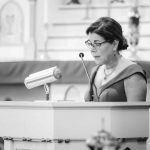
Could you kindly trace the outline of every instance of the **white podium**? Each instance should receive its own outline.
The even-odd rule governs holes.
[[[146,102],[131,103],[117,102],[113,103],[107,102],[93,102],[82,103],[70,102],[64,102],[52,103],[48,101],[24,102],[7,101],[3,102],[0,102],[0,136],[4,138],[4,149],[7,150],[88,150],[85,143],[85,140],[90,137],[93,133],[103,129],[110,132],[114,136],[117,138],[133,139],[136,138],[148,138],[150,133],[149,132],[149,111],[150,103]],[[149,146],[149,139],[146,146]]]

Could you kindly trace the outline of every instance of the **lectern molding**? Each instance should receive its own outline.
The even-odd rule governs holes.
[[[150,104],[150,102],[77,102],[69,101],[69,102],[61,100],[58,102],[54,102],[42,100],[39,100],[35,101],[28,102],[20,101],[0,101],[0,108],[15,108],[13,109],[20,108],[42,108],[47,109],[68,108],[101,108],[121,108],[119,107],[128,108],[145,108],[149,108]]]

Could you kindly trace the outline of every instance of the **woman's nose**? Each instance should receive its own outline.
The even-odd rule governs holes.
[[[90,51],[92,52],[90,53],[96,53],[97,52],[96,48],[93,47]]]

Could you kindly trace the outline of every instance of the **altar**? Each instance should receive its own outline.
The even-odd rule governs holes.
[[[115,102],[116,103],[106,102],[101,103],[93,102],[95,103],[89,102],[85,103],[73,102],[68,101],[68,102],[63,101],[51,103],[50,101],[16,102],[14,101],[4,101],[0,103],[0,135],[4,140],[4,150],[70,150],[78,150],[76,149],[88,150],[85,141],[94,133],[101,130],[105,130],[111,133],[115,137],[119,139],[123,139],[126,141],[134,141],[137,143],[141,140],[145,141],[145,143],[137,144],[138,148],[134,145],[135,150],[145,150],[147,145],[147,150],[150,149],[149,132],[149,108],[150,104],[149,102],[127,103],[121,102],[123,103]]]

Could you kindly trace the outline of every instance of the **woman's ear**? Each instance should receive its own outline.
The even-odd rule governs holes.
[[[114,46],[114,50],[117,50],[118,49],[119,41],[118,40],[114,40],[113,43]]]

